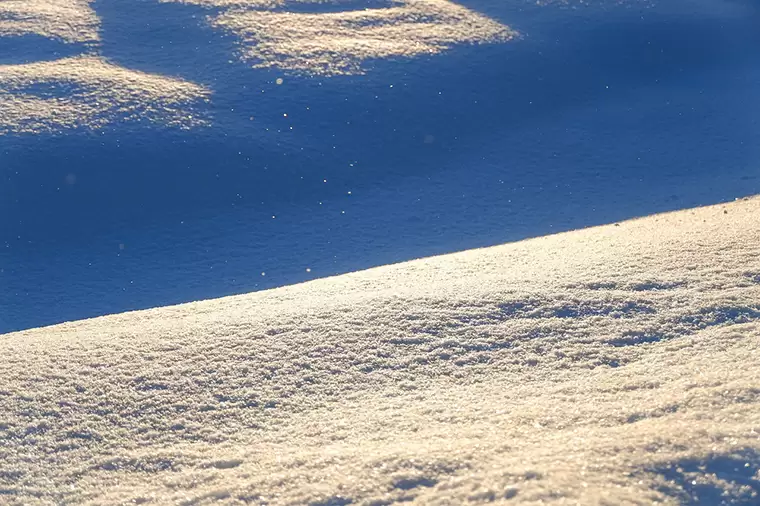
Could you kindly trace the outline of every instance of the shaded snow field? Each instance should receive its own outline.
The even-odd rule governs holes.
[[[760,501],[760,201],[759,197],[384,267],[246,295],[123,314],[4,335],[0,339],[0,496],[2,504],[304,504],[312,506],[418,504],[718,504],[755,505]]]
[[[760,67],[755,48],[760,46],[760,12],[754,0],[611,2],[537,6],[535,1],[461,0],[454,2],[390,2],[383,0],[316,2],[215,1],[182,3],[153,0],[100,0],[89,3],[51,0],[44,2],[2,2],[5,35],[0,40],[0,116],[11,130],[0,143],[0,332],[253,291],[405,260],[492,245],[667,211],[716,203],[760,193]],[[444,37],[477,34],[485,19],[498,23],[507,38],[513,26],[523,36],[508,43],[453,47],[444,54],[363,59],[364,38],[373,39],[367,51],[415,49],[414,37],[441,50]],[[51,20],[69,20],[64,14],[46,18],[28,11],[68,5],[96,20],[94,35],[67,42],[42,36]],[[278,66],[335,57],[335,70],[350,68],[365,75],[315,76],[297,68],[250,68],[264,61],[239,59],[254,50],[266,50]],[[289,41],[258,25],[294,18]],[[22,20],[39,25],[25,38],[7,27]],[[70,20],[76,34],[89,26]],[[216,26],[223,19],[241,29]],[[340,24],[346,38],[334,36]],[[310,31],[324,28],[324,39]],[[211,126],[177,131],[195,124]]]
[[[0,134],[54,132],[80,128],[96,130],[114,123],[145,122],[168,127],[188,128],[210,124],[210,113],[203,103],[209,101],[212,92],[201,84],[158,74],[152,75],[111,64],[100,50],[102,40],[96,2],[88,0],[7,0],[0,3],[0,41],[16,49],[11,53],[23,55],[23,62],[0,64]],[[275,68],[311,75],[363,74],[363,64],[368,61],[439,53],[455,44],[468,43],[504,42],[517,35],[505,26],[446,0],[395,0],[381,3],[375,8],[365,8],[368,4],[336,0],[332,2],[312,1],[277,2],[213,0],[180,0],[176,3],[194,3],[209,9],[210,14],[197,22],[232,34],[239,39],[239,57],[257,68]],[[48,50],[37,62],[33,53]],[[314,12],[289,12],[304,9]]]

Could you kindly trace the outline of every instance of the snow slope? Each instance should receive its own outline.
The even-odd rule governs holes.
[[[104,317],[0,336],[0,501],[4,504],[307,504],[311,506],[417,504],[759,504],[760,488],[760,199],[753,198],[368,270],[257,293]]]

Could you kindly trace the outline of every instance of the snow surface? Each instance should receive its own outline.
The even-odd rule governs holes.
[[[12,133],[36,133],[85,126],[91,129],[98,129],[117,120],[121,122],[142,121],[186,128],[204,124],[203,118],[193,116],[186,106],[209,96],[209,91],[200,86],[177,79],[125,69],[93,56],[77,56],[56,60],[3,66],[0,73],[0,135]],[[65,99],[59,96],[60,88],[69,88]]]
[[[231,9],[213,20],[211,25],[234,32],[245,43],[244,58],[260,68],[273,67],[315,74],[333,75],[363,72],[362,63],[371,60],[406,57],[439,53],[458,43],[506,42],[517,34],[497,22],[447,0],[402,0],[390,1],[378,8],[364,8],[366,3],[355,2],[352,10],[350,2],[334,2],[339,6],[347,5],[348,9],[334,12],[318,12],[327,2],[306,2],[302,0],[291,5],[317,6],[317,12],[291,12],[287,3],[272,6],[284,8],[284,11],[263,11],[258,8]]]
[[[5,504],[157,504],[385,505],[407,502],[415,504],[713,504],[756,505],[760,498],[760,197],[389,266],[246,295],[123,314],[4,335],[0,342],[0,500]]]
[[[760,10],[752,0],[538,2],[491,0],[0,0],[0,333],[114,312],[121,314],[0,336],[0,504],[306,504],[312,506],[418,504],[760,504],[760,365],[760,199],[699,208],[760,192]],[[324,279],[268,291],[131,313],[121,312],[281,286],[317,277]],[[461,250],[469,251],[330,277],[364,268]],[[685,208],[694,209],[617,223],[626,218]],[[606,223],[611,225],[555,235],[546,234]],[[537,236],[543,237],[484,249],[472,249]]]
[[[757,2],[747,0],[543,2],[517,0],[293,2],[113,0],[83,1],[0,1],[0,146],[0,332],[270,288],[390,263],[502,243],[667,211],[721,202],[760,193],[760,19]],[[259,34],[269,45],[252,45],[248,21],[233,29],[218,25],[218,20],[254,20],[289,14],[314,21],[292,30],[300,44],[283,49],[280,35],[269,30]],[[350,19],[418,10],[429,4],[430,17],[401,17],[402,35],[381,21],[353,26]],[[316,15],[328,28],[346,21],[346,40],[300,37],[318,25]],[[314,54],[352,75],[321,75],[307,64]],[[273,48],[265,60],[249,59],[258,46]],[[398,58],[399,38],[411,44],[410,54]],[[363,45],[369,28],[378,28],[373,44]],[[414,56],[417,41],[435,53]],[[324,40],[338,44],[326,55]]]
[[[162,75],[154,75],[111,64],[103,59],[104,46],[101,35],[105,30],[92,0],[11,0],[0,3],[0,39],[16,42],[23,63],[0,65],[0,134],[54,132],[81,127],[97,131],[111,123],[144,120],[169,126],[192,127],[210,124],[193,115],[192,106],[210,95],[210,90],[201,85]],[[274,67],[314,74],[337,74],[360,73],[363,61],[441,53],[456,43],[506,42],[516,34],[498,23],[447,0],[415,0],[395,1],[371,9],[339,1],[333,2],[299,0],[295,3],[239,2],[200,0],[199,4],[207,8],[224,6],[228,9],[209,17],[209,26],[235,33],[245,48],[237,52],[256,67]],[[326,5],[347,9],[334,12],[289,12],[280,10],[301,6],[319,8]],[[72,53],[81,52],[77,56],[61,57],[59,52]],[[49,44],[63,43],[51,52]],[[134,20],[122,20],[125,29]]]
[[[0,5],[0,36],[4,37],[23,36],[37,36],[59,40],[68,43],[93,43],[99,41],[98,26],[98,17],[91,7],[91,0],[4,0]]]

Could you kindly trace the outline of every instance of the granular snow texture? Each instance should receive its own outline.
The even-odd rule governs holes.
[[[196,106],[208,100],[211,91],[203,86],[174,77],[147,73],[114,64],[100,54],[100,20],[93,8],[91,0],[1,0],[0,5],[0,43],[6,50],[0,63],[0,135],[27,133],[56,132],[74,129],[97,130],[114,123],[141,122],[182,129],[208,124],[208,118],[195,111]]]
[[[57,40],[67,43],[92,43],[100,40],[98,31],[99,19],[90,5],[92,0],[3,0],[0,4],[0,37],[40,36]]]
[[[198,103],[211,94],[204,87],[179,79],[132,70],[115,65],[97,56],[83,55],[50,61],[0,66],[0,135],[24,132],[30,133],[49,132],[80,127],[97,130],[115,122],[145,122],[181,128],[187,128],[207,124],[203,114],[194,113],[190,105]]]
[[[197,4],[209,8],[224,8],[220,14],[209,15],[210,25],[234,33],[240,41],[240,56],[257,68],[273,67],[304,74],[335,75],[364,73],[366,64],[374,60],[411,57],[441,53],[455,44],[476,44],[508,41],[517,35],[515,31],[489,18],[448,0],[393,0],[376,2],[301,0],[290,1],[276,0],[162,0],[166,2],[176,2]]]
[[[188,128],[210,125],[210,119],[202,106],[211,99],[211,90],[202,85],[166,75],[147,73],[117,65],[102,53],[102,28],[96,2],[88,0],[0,0],[0,43],[9,45],[10,50],[0,62],[0,135],[65,131],[75,129],[100,130],[109,125],[140,121],[171,128]],[[209,15],[198,22],[235,34],[240,45],[239,56],[256,68],[275,67],[297,73],[330,75],[363,73],[367,61],[436,54],[456,44],[510,41],[517,34],[497,22],[447,0],[403,0],[387,2],[372,8],[343,1],[325,2],[305,0],[294,1],[162,0],[166,3],[193,3],[209,9]],[[125,18],[122,22],[127,24],[135,20]]]
[[[255,504],[316,506],[418,504],[760,504],[760,216],[760,199],[755,198],[395,265],[253,294],[104,317],[0,336],[0,504]]]

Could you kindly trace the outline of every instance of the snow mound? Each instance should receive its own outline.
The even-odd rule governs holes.
[[[377,59],[407,58],[441,53],[455,44],[472,44],[507,41],[518,35],[513,30],[491,19],[448,0],[394,0],[385,2],[347,1],[307,1],[260,0],[249,2],[230,0],[177,0],[183,3],[193,3],[208,7],[225,8],[221,13],[210,16],[210,25],[234,33],[241,42],[241,57],[257,68],[278,68],[300,73],[323,75],[360,74],[365,72],[367,63]]]
[[[5,0],[0,3],[0,37],[38,35],[43,37],[55,39],[68,43],[93,43],[99,41],[99,19],[91,7],[91,0]]]
[[[172,127],[187,128],[208,123],[199,112],[194,114],[190,106],[208,97],[210,92],[203,87],[180,79],[136,71],[117,66],[98,56],[83,55],[69,58],[15,65],[0,66],[0,135],[8,133],[54,131],[68,128],[83,127],[91,129],[101,128],[113,122],[137,121],[156,122]]]
[[[307,504],[311,505],[470,504],[507,501],[511,504],[757,504],[760,499],[760,391],[760,199],[756,198],[368,270],[269,291],[75,322],[0,336],[0,491],[10,504]]]
[[[90,0],[7,0],[0,2],[0,43],[9,48],[0,65],[0,134],[54,132],[75,128],[98,129],[115,122],[144,121],[170,127],[188,128],[208,124],[194,109],[194,104],[208,99],[210,92],[205,87],[177,78],[138,71],[114,64],[100,54],[100,38],[101,22]]]

